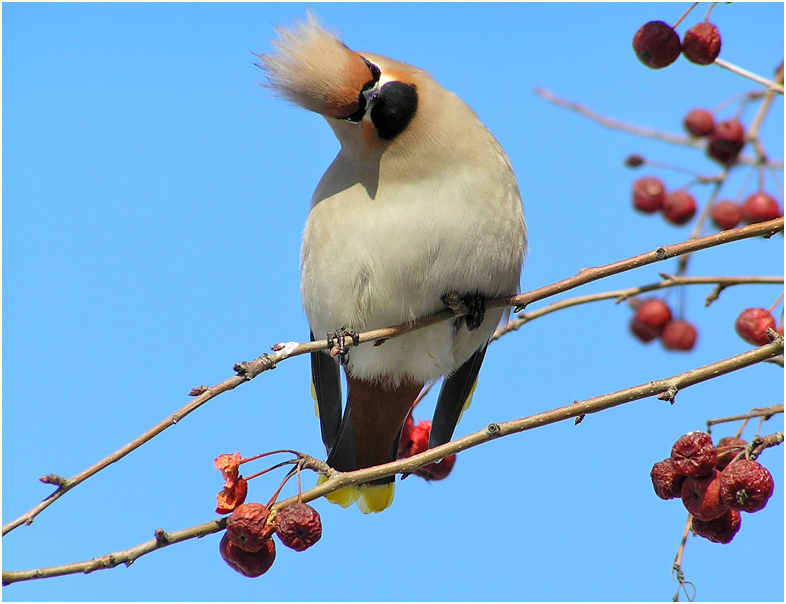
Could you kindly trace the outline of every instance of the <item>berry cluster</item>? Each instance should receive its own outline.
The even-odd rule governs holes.
[[[659,337],[665,349],[675,351],[689,351],[693,349],[696,343],[698,333],[696,327],[687,321],[680,319],[673,319],[670,307],[662,300],[658,298],[651,298],[644,301],[634,300],[635,312],[630,324],[630,330],[640,341],[647,343]]]
[[[321,538],[322,528],[320,516],[312,506],[299,502],[286,506],[272,514],[266,505],[258,503],[243,504],[236,507],[228,519],[226,531],[220,542],[220,554],[230,567],[246,577],[258,577],[268,571],[275,560],[276,552],[272,535],[276,534],[283,545],[302,552],[316,543]]]
[[[758,511],[765,507],[774,490],[774,483],[770,472],[756,461],[743,457],[747,442],[737,437],[725,437],[720,439],[716,448],[707,432],[691,432],[680,437],[673,445],[670,457],[653,465],[650,475],[656,495],[664,500],[680,498],[692,517],[692,526],[695,534],[716,543],[729,543],[740,529],[742,511],[750,513]]]
[[[713,63],[720,53],[721,47],[721,39],[717,27],[707,21],[698,23],[688,30],[681,41],[674,28],[663,21],[650,21],[642,26],[635,34],[633,40],[633,48],[640,61],[645,65],[653,69],[660,69],[673,63],[682,53],[688,61],[700,65],[708,65]]]

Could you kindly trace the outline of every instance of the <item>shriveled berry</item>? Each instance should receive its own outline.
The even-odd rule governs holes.
[[[658,337],[662,332],[665,325],[671,320],[672,316],[671,310],[663,300],[656,298],[651,298],[641,303],[637,308],[630,324],[630,331],[640,340],[646,343]]]
[[[677,498],[681,497],[681,493],[682,485],[686,478],[684,475],[680,474],[675,471],[670,458],[668,458],[660,462],[654,464],[650,474],[654,490],[658,497],[665,500]]]
[[[745,131],[742,123],[735,119],[716,122],[715,129],[709,137],[709,143],[707,148],[707,152],[709,156],[724,165],[729,165],[734,163],[745,143]]]
[[[722,230],[728,230],[736,227],[742,220],[742,209],[740,205],[729,200],[723,200],[713,204],[710,213],[712,219],[716,226]]]
[[[653,69],[658,69],[668,66],[678,58],[681,52],[681,45],[679,37],[672,27],[661,21],[650,21],[639,28],[633,39],[633,48],[639,60],[645,65]]]
[[[267,507],[259,503],[249,503],[241,505],[234,509],[227,521],[227,535],[233,544],[249,552],[256,552],[263,548],[273,532],[273,528],[267,521],[270,513]]]
[[[713,114],[705,109],[697,108],[690,111],[685,117],[683,121],[683,125],[690,136],[698,138],[704,137],[709,135],[713,132],[715,123]]]
[[[294,503],[279,510],[274,519],[275,532],[283,544],[297,551],[303,551],[316,543],[322,537],[322,526],[319,514],[313,507],[303,503]]]
[[[750,344],[758,346],[764,345],[769,343],[769,339],[766,332],[768,328],[775,329],[776,323],[774,318],[770,312],[763,308],[747,308],[741,312],[735,322],[735,329],[738,335],[744,340]]]
[[[270,539],[266,541],[261,549],[255,552],[249,552],[235,545],[225,533],[220,543],[220,554],[230,567],[244,576],[252,578],[260,576],[268,571],[272,565],[275,559],[275,543]]]
[[[759,191],[747,197],[742,205],[742,218],[746,223],[751,224],[772,220],[781,216],[782,212],[776,199],[763,191]]]
[[[635,209],[644,213],[654,213],[662,208],[666,195],[665,187],[662,181],[655,177],[643,177],[634,181],[633,186],[633,204]]]
[[[699,536],[716,543],[726,544],[730,542],[740,529],[741,523],[741,518],[740,514],[737,510],[727,509],[724,514],[715,519],[707,521],[703,521],[694,517],[692,523],[693,531]]]
[[[746,440],[736,437],[727,436],[721,438],[718,442],[716,446],[718,453],[718,459],[716,463],[716,469],[721,470],[725,469],[728,465],[748,444]]]
[[[678,473],[693,477],[706,476],[712,472],[717,461],[717,452],[710,436],[703,432],[691,432],[682,436],[674,443],[671,453],[671,460],[674,468]]]
[[[774,484],[772,476],[768,470],[756,461],[743,458],[731,462],[720,474],[720,496],[725,505],[731,509],[748,512],[757,512],[765,507],[774,490]]]
[[[714,62],[721,50],[721,39],[717,27],[710,23],[706,22],[700,22],[695,25],[684,34],[682,41],[682,54],[690,61],[699,65],[708,65]]]
[[[703,521],[712,520],[722,515],[727,509],[720,495],[720,473],[713,468],[710,473],[704,476],[687,477],[682,487],[681,496],[683,504],[693,517]]]
[[[695,199],[690,193],[680,190],[668,193],[665,197],[662,208],[661,208],[666,220],[676,225],[681,225],[686,223],[692,219],[696,212],[697,206]]]
[[[663,345],[667,350],[680,351],[689,351],[694,348],[697,338],[697,329],[689,322],[682,320],[672,320],[666,324],[661,335],[661,341]]]

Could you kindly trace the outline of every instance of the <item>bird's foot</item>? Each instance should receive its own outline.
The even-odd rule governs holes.
[[[456,291],[443,295],[441,299],[443,303],[459,316],[463,316],[468,330],[471,331],[478,329],[483,322],[486,309],[486,298],[478,292],[471,294],[459,295]]]
[[[331,347],[330,352],[331,356],[338,356],[342,366],[346,366],[348,360],[349,346],[347,345],[346,338],[350,339],[353,346],[359,345],[359,336],[355,331],[344,326],[333,332],[327,334],[327,340]]]

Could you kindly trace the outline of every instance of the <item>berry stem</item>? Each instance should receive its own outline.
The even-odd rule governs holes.
[[[678,20],[671,28],[676,29],[677,27],[699,3],[700,2],[694,2]]]
[[[247,482],[251,480],[267,473],[271,471],[279,468],[284,466],[296,463],[295,461],[291,460],[286,460],[288,461],[281,462],[264,470],[258,472],[254,474],[244,477]]]
[[[295,475],[296,471],[299,466],[299,463],[297,467],[289,471],[282,481],[278,488],[271,497],[265,506],[269,509],[275,502],[278,496],[285,485],[291,477]],[[300,499],[300,492],[298,496]]]
[[[781,293],[778,298],[769,309],[768,309],[770,313],[773,313],[774,309],[776,308],[778,304],[780,304],[784,297],[784,293]]]
[[[692,516],[689,514],[672,568],[673,572],[672,575],[679,583],[679,587],[674,597],[674,601],[678,601],[680,588],[683,590],[689,602],[695,598],[695,587],[692,582],[685,581],[682,569],[682,559],[689,534],[692,527]],[[693,595],[689,595],[687,588],[689,584],[693,590]]]
[[[709,21],[709,17],[711,12],[713,9],[718,3],[719,2],[712,2],[710,6],[707,11],[704,21],[706,23]]]

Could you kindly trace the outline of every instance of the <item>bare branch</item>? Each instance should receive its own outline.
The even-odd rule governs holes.
[[[749,366],[783,353],[783,338],[779,338],[769,344],[727,359],[668,378],[580,401],[542,413],[506,422],[489,424],[485,429],[411,457],[382,465],[350,472],[336,472],[322,462],[304,455],[302,467],[326,473],[330,477],[324,483],[273,505],[273,511],[294,503],[311,501],[342,488],[401,473],[410,473],[427,464],[494,439],[518,433],[572,418],[581,417],[634,401],[682,389]],[[3,571],[2,578],[4,586],[16,582],[79,573],[87,573],[114,567],[120,564],[128,565],[143,555],[172,544],[218,532],[226,527],[226,517],[179,531],[168,533],[159,528],[155,533],[156,538],[131,548],[86,561],[24,571]]]
[[[127,455],[213,398],[244,383],[273,368],[280,362],[292,357],[333,348],[334,342],[320,340],[306,343],[292,342],[273,346],[273,354],[265,354],[252,361],[235,364],[234,370],[240,374],[209,388],[201,386],[196,389],[200,394],[192,401],[120,449],[70,479],[63,479],[58,488],[41,502],[25,514],[3,526],[3,535],[24,524],[30,525],[36,516],[67,492],[88,478]],[[599,267],[585,268],[574,276],[529,292],[490,300],[486,308],[498,308],[513,306],[524,308],[532,302],[558,294],[606,277],[689,253],[753,237],[770,237],[784,228],[784,218],[777,219],[726,231],[676,244],[660,247],[652,251]],[[374,342],[391,338],[456,317],[453,311],[446,309],[428,317],[396,326],[360,333],[356,343]],[[347,338],[346,347],[357,345],[351,339]]]

